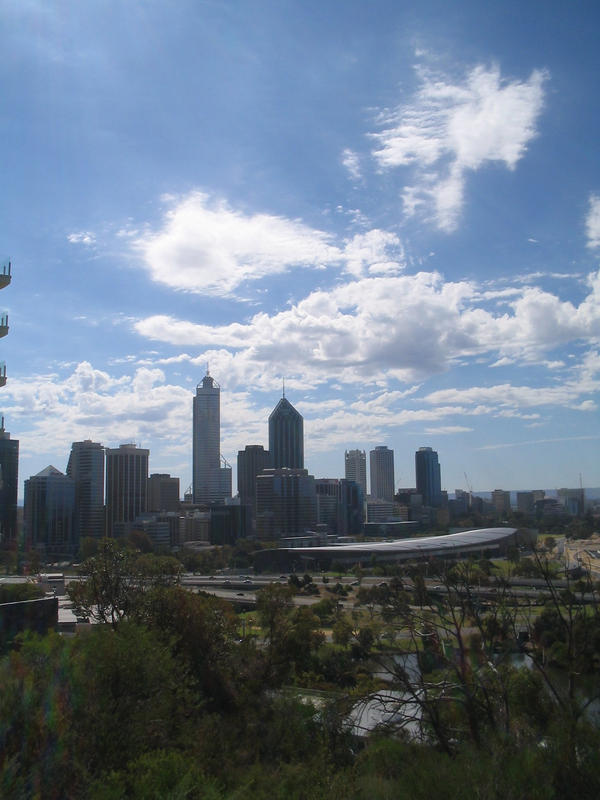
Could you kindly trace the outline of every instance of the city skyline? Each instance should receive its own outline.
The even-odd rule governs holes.
[[[600,166],[598,144],[597,4],[491,4],[426,0],[415,9],[383,0],[374,9],[358,2],[201,5],[184,0],[173,8],[133,3],[107,10],[102,3],[69,4],[69,13],[39,2],[11,3],[2,11],[5,34],[0,76],[4,94],[5,179],[11,190],[2,197],[3,252],[12,259],[12,286],[0,296],[12,330],[1,346],[9,380],[0,393],[7,428],[20,443],[19,498],[23,499],[23,481],[51,463],[65,467],[71,442],[90,440],[112,447],[134,440],[150,450],[153,471],[180,476],[182,490],[192,482],[190,397],[207,361],[222,387],[221,452],[231,465],[247,443],[268,446],[267,420],[280,395],[281,378],[304,421],[305,467],[315,477],[343,477],[345,450],[365,450],[384,444],[395,452],[395,486],[414,485],[414,451],[427,445],[439,453],[444,489],[466,488],[465,472],[475,490],[575,487],[600,487],[600,349]]]

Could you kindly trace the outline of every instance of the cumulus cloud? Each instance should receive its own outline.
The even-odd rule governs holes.
[[[500,163],[512,170],[523,156],[529,143],[537,134],[537,121],[543,105],[543,83],[547,76],[544,71],[534,70],[527,81],[509,81],[502,78],[499,69],[478,66],[470,71],[463,83],[454,83],[444,77],[424,71],[420,72],[421,85],[413,101],[380,115],[381,132],[369,134],[377,142],[373,154],[382,170],[403,167],[414,168],[413,184],[406,185],[403,192],[404,212],[411,215],[419,210],[432,209],[438,227],[446,231],[453,231],[457,226],[463,203],[465,180],[469,171],[476,170],[489,163]]]
[[[600,196],[596,194],[591,194],[589,200],[589,208],[586,221],[587,247],[594,248],[600,247]]]
[[[246,214],[233,208],[224,201],[213,201],[205,194],[195,192],[172,204],[167,212],[160,230],[137,238],[134,244],[153,280],[173,288],[215,295],[227,295],[245,282],[284,272],[295,266],[318,268],[340,261],[342,253],[332,242],[330,234],[312,229],[301,222],[269,214]]]
[[[337,243],[332,235],[310,228],[299,221],[267,214],[245,214],[222,202],[211,201],[207,195],[195,192],[180,200],[167,198],[171,204],[158,231],[149,231],[135,238],[133,245],[153,280],[177,289],[212,295],[229,295],[244,284],[288,271],[295,267],[314,269],[335,265],[355,276],[366,274],[395,274],[405,267],[405,255],[402,243],[395,233],[374,229]]]
[[[561,360],[544,358],[544,354],[570,341],[591,341],[600,336],[600,273],[588,276],[589,293],[578,306],[533,286],[521,288],[504,313],[490,308],[476,285],[469,282],[445,282],[440,274],[422,272],[415,275],[368,276],[325,290],[315,291],[286,310],[270,315],[262,311],[246,322],[213,327],[158,314],[135,322],[135,330],[144,337],[180,346],[204,348],[197,358],[215,360],[242,381],[269,387],[278,373],[305,384],[316,384],[335,379],[343,383],[396,380],[411,382],[448,370],[453,364],[489,354],[496,357],[494,365],[545,363],[551,369],[561,368]]]
[[[398,236],[392,233],[377,229],[373,229],[364,234],[357,234],[347,243],[344,249],[344,255],[346,262],[346,270],[356,276],[361,276],[367,272],[371,274],[394,274],[402,270],[405,265],[405,255],[403,246]],[[390,258],[393,253],[395,259]]]

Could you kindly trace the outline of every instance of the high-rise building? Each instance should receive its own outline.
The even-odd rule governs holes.
[[[330,532],[337,533],[338,521],[338,514],[340,499],[340,480],[332,478],[319,478],[315,480],[315,485],[317,504],[317,521],[319,524],[326,525]]]
[[[585,494],[583,488],[572,489],[564,488],[559,488],[557,491],[557,495],[559,502],[562,502],[566,511],[570,514],[576,516],[583,515],[585,508]]]
[[[180,504],[180,481],[178,477],[173,477],[169,474],[154,473],[149,476],[148,483],[148,512],[175,512],[179,510]]]
[[[285,397],[285,394],[279,401],[269,417],[268,423],[269,431],[269,450],[271,454],[272,464],[275,469],[285,468],[296,469],[304,469],[303,417],[299,413]]]
[[[394,452],[386,446],[377,446],[375,449],[370,451],[370,494],[372,498],[383,499],[392,502],[394,497]]]
[[[366,495],[364,494],[361,486],[353,480],[343,479],[340,482],[340,502],[338,518],[338,526],[337,533],[341,536],[356,536],[362,534],[364,527],[364,508]]]
[[[505,514],[511,512],[510,492],[503,490],[497,489],[492,491],[491,496],[492,503],[497,514]]]
[[[317,523],[327,526],[329,532],[341,536],[356,536],[363,532],[364,520],[364,496],[361,488],[355,481],[344,479],[320,478],[315,480],[315,485],[317,505]]]
[[[193,399],[193,503],[203,503],[222,502],[231,496],[231,468],[220,455],[220,387],[207,372],[201,383],[196,386],[196,394]]]
[[[271,456],[270,451],[264,449],[263,445],[247,445],[244,450],[238,451],[237,464],[237,473],[238,491],[241,505],[250,507],[252,517],[255,518],[256,500],[256,476],[265,469],[271,467]]]
[[[10,437],[10,433],[5,430],[4,423],[4,418],[2,415],[0,429],[0,547],[11,546],[17,539],[17,505],[18,475],[19,441]]]
[[[261,539],[276,539],[300,535],[315,525],[317,517],[315,478],[304,469],[279,468],[277,469],[265,469],[257,477],[257,536]]]
[[[26,545],[41,551],[47,559],[73,558],[79,550],[79,542],[74,531],[75,482],[51,465],[25,481],[24,514],[25,539]]]
[[[136,447],[136,444],[121,444],[118,448],[112,449],[106,448],[106,504],[107,532],[109,536],[118,536],[124,534],[128,522],[132,523],[139,515],[147,512],[147,494],[149,450]]]
[[[534,493],[531,491],[520,491],[516,493],[517,509],[520,512],[531,516],[535,511],[535,504]]]
[[[364,450],[353,449],[345,452],[345,479],[353,481],[359,485],[366,499],[367,494],[366,454]]]
[[[104,470],[105,464],[104,447],[99,443],[87,440],[79,442],[73,442],[68,462],[66,473],[75,482],[75,498],[74,529],[76,538],[86,537],[101,538],[105,533],[104,486]]]
[[[416,484],[417,491],[422,497],[423,505],[428,507],[437,508],[441,507],[442,501],[440,464],[438,458],[438,453],[430,447],[421,447],[415,454],[415,462]]]

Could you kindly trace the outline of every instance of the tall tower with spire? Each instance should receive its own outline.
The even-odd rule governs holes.
[[[231,468],[220,455],[220,385],[210,376],[207,364],[206,375],[196,388],[196,394],[193,399],[193,503],[201,503],[222,502],[231,496]]]
[[[285,396],[285,387],[282,396],[269,417],[268,423],[269,429],[269,450],[271,454],[272,464],[276,470],[283,467],[299,469],[304,469],[303,418]]]

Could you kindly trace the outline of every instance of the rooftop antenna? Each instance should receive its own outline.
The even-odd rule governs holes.
[[[283,384],[282,389],[282,395],[284,399],[285,397],[285,378],[283,378],[282,381]]]
[[[208,377],[210,373],[209,372],[209,363],[207,360],[206,367],[206,376]]]

